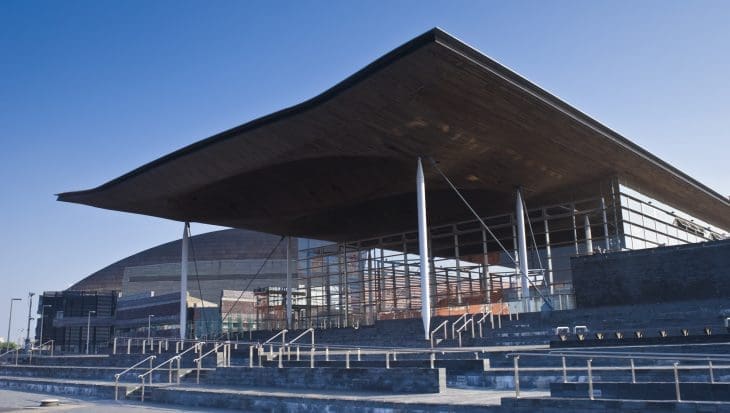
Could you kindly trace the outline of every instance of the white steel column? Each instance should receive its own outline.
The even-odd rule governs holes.
[[[604,197],[601,197],[601,204],[603,223],[604,230],[605,244],[606,252],[610,251],[610,239],[608,229],[607,213],[605,199]]]
[[[516,208],[517,228],[516,228],[518,244],[519,266],[521,274],[521,286],[522,298],[525,304],[525,311],[529,311],[529,306],[528,302],[530,295],[528,277],[528,265],[526,240],[525,219],[523,205],[522,193],[521,188],[518,187],[516,191]]]
[[[182,239],[181,278],[180,285],[180,336],[181,340],[186,340],[187,314],[187,288],[188,272],[189,228],[189,223],[185,221]]]
[[[593,253],[592,232],[591,230],[590,221],[588,215],[586,214],[584,217],[585,241],[586,239],[586,252],[588,255],[592,255]]]
[[[292,328],[292,286],[291,284],[292,280],[291,257],[291,237],[287,236],[286,239],[286,306],[287,328],[290,329]]]
[[[431,308],[430,301],[430,282],[428,252],[428,232],[426,210],[425,185],[425,181],[423,173],[421,158],[419,156],[417,164],[417,204],[418,224],[419,244],[420,266],[421,284],[422,318],[424,329],[424,338],[429,341]]]

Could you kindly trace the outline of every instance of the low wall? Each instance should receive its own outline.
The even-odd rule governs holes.
[[[231,367],[229,368],[219,368],[209,374],[204,380],[204,384],[243,387],[271,387],[291,389],[333,390],[394,393],[440,393],[446,386],[446,374],[445,369],[402,368],[395,369],[375,368],[338,368],[316,367],[312,369],[295,367],[291,368],[247,368]]]
[[[717,241],[677,246],[576,257],[571,258],[571,267],[577,308],[581,308],[633,304],[648,304],[664,302],[726,298],[730,297],[730,240]]]
[[[593,391],[596,398],[611,399],[640,400],[676,400],[675,384],[671,382],[659,383],[594,383]],[[730,401],[730,383],[680,383],[680,395],[682,400],[697,401]],[[584,398],[588,397],[588,383],[552,383],[550,386],[551,396],[556,397]]]

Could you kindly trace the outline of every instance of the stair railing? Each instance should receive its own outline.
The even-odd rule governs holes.
[[[727,363],[730,359],[730,355],[695,354],[689,353],[635,353],[625,352],[619,353],[615,352],[611,353],[571,351],[542,353],[537,352],[531,353],[509,353],[504,357],[512,357],[514,362],[514,382],[516,398],[520,398],[519,363],[520,357],[562,357],[563,383],[567,383],[566,357],[586,359],[586,368],[588,379],[588,398],[594,400],[592,362],[594,358],[629,360],[632,378],[632,383],[636,383],[634,360],[669,360],[674,361],[672,368],[674,375],[675,396],[677,402],[682,402],[678,369],[693,370],[708,369],[710,382],[715,384],[712,361],[719,361]],[[692,365],[679,366],[680,361],[706,361],[708,366]],[[658,369],[662,369],[669,366],[652,366]],[[612,365],[610,369],[616,369]]]
[[[438,332],[438,330],[443,329],[444,333],[444,340],[448,339],[448,331],[447,326],[449,322],[448,320],[445,320],[438,326],[433,330],[430,333],[430,340],[431,348],[435,347],[434,346],[434,334]]]
[[[494,329],[494,324],[492,316],[491,318],[492,313],[491,310],[486,311],[488,312],[482,313],[482,317],[476,322],[478,324],[479,328],[479,334],[480,338],[483,338],[483,325],[486,321],[487,317],[490,316],[491,324],[492,329]]]
[[[462,333],[467,327],[467,326],[471,325],[471,332],[472,338],[475,338],[474,323],[474,318],[472,317],[473,318],[468,318],[456,331],[458,335],[458,341],[459,347],[462,347]]]
[[[287,329],[283,329],[263,343],[262,342],[262,346],[269,344],[270,348],[269,349],[270,357],[273,357],[274,354],[273,349],[273,344],[271,344],[277,337],[281,336],[282,342],[281,347],[282,345],[282,347],[286,345],[286,334],[288,331]]]
[[[173,362],[176,362],[176,380],[178,385],[180,382],[180,369],[181,359],[183,355],[191,351],[199,352],[205,342],[201,341],[196,343],[186,350],[157,365],[144,373],[139,375],[138,377],[141,381],[141,402],[144,402],[145,390],[145,377],[148,376],[148,384],[152,385],[152,373],[168,365],[169,378],[168,379],[169,384],[172,384],[172,378]]]
[[[217,354],[219,349],[223,346],[224,358],[224,362],[222,367],[230,367],[230,361],[228,356],[229,352],[228,352],[230,345],[229,343],[218,343],[210,350],[192,361],[196,364],[196,384],[199,384],[201,366],[202,364],[202,360],[209,355],[215,353]]]
[[[115,383],[115,390],[114,394],[115,396],[115,400],[118,400],[118,390],[119,380],[121,376],[145,363],[145,362],[149,361],[150,369],[152,368],[152,364],[156,357],[155,355],[150,355],[132,366],[126,369],[121,372],[114,375]]]
[[[460,321],[464,320],[463,322],[465,323],[467,318],[469,314],[467,313],[465,313],[452,323],[452,339],[455,338],[456,338],[456,333],[455,331],[457,327],[457,325]]]

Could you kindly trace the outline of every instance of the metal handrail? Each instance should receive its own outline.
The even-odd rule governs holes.
[[[490,320],[492,329],[494,329],[494,325],[493,314],[491,310],[491,309],[486,312],[482,313],[482,317],[476,322],[479,326],[479,334],[481,339],[483,336],[483,328],[482,326],[488,316],[490,316]]]
[[[455,331],[457,323],[463,319],[464,319],[465,321],[469,314],[467,313],[465,313],[462,315],[453,322],[452,323],[452,338],[455,338],[456,336],[456,335]]]
[[[475,336],[474,331],[474,317],[467,319],[457,330],[459,342],[459,347],[462,347],[462,337],[461,333],[466,329],[467,325],[471,324],[471,328],[472,338],[476,337]]]
[[[192,361],[196,364],[196,384],[199,384],[200,372],[202,361],[204,358],[212,353],[217,353],[218,349],[223,346],[225,355],[224,367],[230,367],[227,352],[227,347],[231,344],[227,343],[219,343],[214,346],[215,347]]]
[[[434,335],[439,329],[443,328],[444,332],[444,340],[448,339],[448,331],[447,327],[446,327],[449,322],[449,320],[445,320],[438,326],[433,330],[430,333],[430,338],[431,348],[435,347],[434,346]]]
[[[287,344],[285,345],[290,346],[291,346],[291,344],[295,342],[304,336],[309,333],[311,333],[311,346],[314,347],[315,343],[315,332],[314,328],[309,328],[299,335],[293,339]]]
[[[177,361],[177,381],[179,385],[180,373],[179,374],[180,366],[180,361],[183,355],[193,350],[199,351],[201,345],[206,343],[201,341],[192,346],[186,350],[176,355],[154,367],[144,373],[139,375],[138,377],[141,381],[141,402],[144,402],[145,388],[145,376],[149,376],[149,382],[148,384],[152,385],[152,373],[157,370],[164,366],[169,364],[169,383],[172,383],[172,363]]]
[[[268,344],[274,340],[276,338],[281,335],[282,335],[282,345],[286,344],[285,343],[285,338],[286,334],[288,331],[287,329],[283,329],[273,336],[261,344],[265,345]]]
[[[152,368],[152,362],[156,359],[156,355],[150,355],[132,366],[126,369],[121,372],[114,375],[115,381],[115,400],[118,400],[118,390],[119,378],[123,375],[135,368],[136,368],[145,362],[149,360],[150,364],[150,368]]]
[[[631,383],[636,383],[635,365],[633,360],[670,360],[675,361],[673,364],[675,392],[677,402],[681,402],[680,384],[678,370],[680,369],[679,365],[679,361],[705,361],[709,363],[707,367],[709,373],[710,383],[715,383],[712,361],[730,361],[730,356],[721,356],[706,354],[702,354],[678,355],[678,353],[667,353],[670,354],[676,354],[674,356],[663,353],[633,353],[629,352],[623,353],[613,352],[609,354],[605,353],[599,353],[579,352],[523,353],[518,352],[505,354],[505,357],[512,357],[514,361],[514,378],[516,398],[520,398],[519,365],[519,357],[562,357],[563,383],[567,383],[567,376],[566,357],[585,358],[586,362],[588,377],[588,396],[590,400],[594,400],[592,368],[592,362],[594,358],[630,360],[630,367],[632,379]],[[694,369],[705,368],[705,366],[682,366],[681,369]]]
[[[38,347],[40,353],[41,351],[42,353],[43,346],[44,346],[50,343],[50,348],[51,348],[50,352],[50,356],[52,357],[54,353],[55,344],[54,346],[55,341],[56,340],[53,339],[49,340],[44,343],[40,343]]]

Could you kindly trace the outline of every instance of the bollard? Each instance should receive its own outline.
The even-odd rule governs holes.
[[[566,358],[564,355],[562,358],[562,365],[563,379],[563,383],[567,383],[567,371]]]
[[[518,365],[519,361],[519,356],[514,356],[513,360],[514,362],[514,383],[516,398],[520,398],[520,391],[519,372],[519,367]]]
[[[589,396],[590,400],[594,400],[593,390],[592,369],[592,359],[588,359],[587,361],[588,381],[588,388]]]
[[[632,383],[635,384],[636,382],[635,368],[634,359],[630,359],[631,373],[632,379]]]
[[[678,368],[678,364],[676,361],[673,365],[674,369],[675,385],[676,396],[676,400],[677,402],[681,402],[680,389],[679,381]]]

